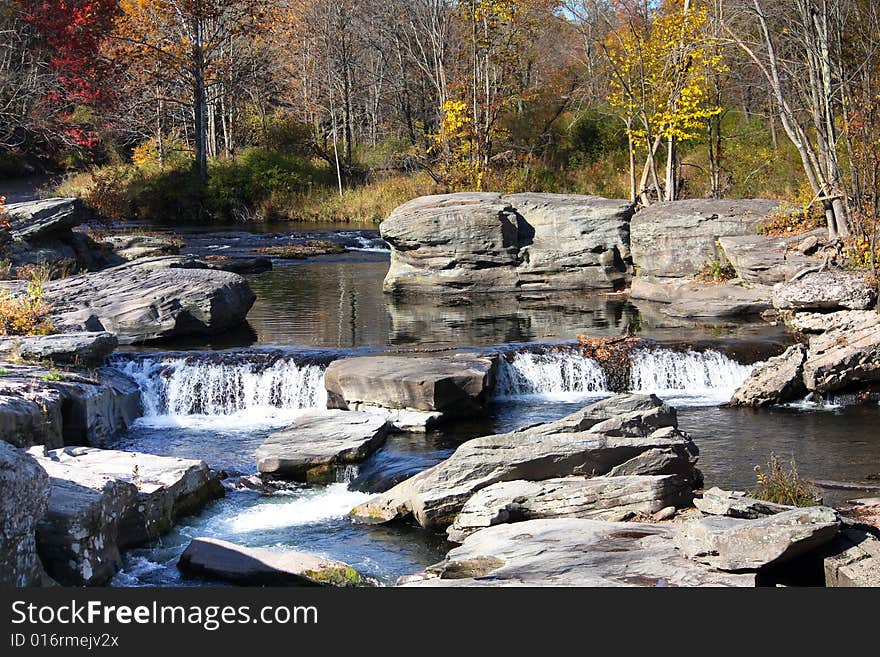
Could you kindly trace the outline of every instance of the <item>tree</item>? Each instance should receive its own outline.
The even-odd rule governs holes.
[[[838,144],[842,102],[841,83],[842,64],[839,59],[839,46],[843,32],[843,17],[840,4],[831,0],[796,0],[789,5],[768,7],[763,0],[745,0],[727,20],[725,30],[734,42],[746,52],[763,75],[772,92],[780,120],[787,135],[797,150],[805,173],[814,194],[813,203],[820,202],[824,209],[831,239],[850,236],[846,191],[839,161]]]
[[[222,89],[228,85],[229,73],[235,69],[235,58],[241,43],[262,33],[272,22],[271,12],[259,0],[120,0],[120,12],[115,22],[114,38],[116,59],[129,59],[131,66],[138,68],[141,79],[151,79],[159,89],[166,86],[179,88],[184,96],[166,98],[171,102],[186,102],[191,109],[191,132],[193,136],[196,170],[203,179],[207,177],[207,163],[209,151],[209,122],[213,121],[210,105],[212,89]],[[223,96],[228,103],[234,102],[231,97]],[[212,99],[220,102],[220,95]]]
[[[613,72],[608,99],[611,106],[623,114],[629,139],[632,200],[640,199],[644,205],[653,202],[647,181],[649,177],[658,197],[668,201],[675,200],[678,194],[677,147],[680,142],[697,138],[705,133],[708,120],[721,113],[721,108],[711,102],[707,80],[710,73],[722,69],[721,58],[706,31],[707,13],[705,8],[692,8],[689,0],[680,3],[668,2],[657,11],[646,10],[642,4],[617,18],[623,21],[611,31],[605,49]],[[660,183],[656,162],[657,151],[665,141],[667,149],[665,184]],[[635,185],[635,150],[642,150],[648,154],[639,185]]]

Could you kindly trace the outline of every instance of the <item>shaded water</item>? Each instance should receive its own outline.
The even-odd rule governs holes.
[[[463,440],[565,416],[611,393],[599,365],[572,350],[526,347],[527,343],[563,343],[579,335],[610,336],[633,333],[662,342],[636,354],[628,384],[630,390],[656,393],[679,408],[680,426],[691,433],[701,450],[700,464],[708,485],[746,489],[754,484],[754,465],[765,463],[772,450],[785,462],[794,455],[802,474],[811,478],[865,480],[880,473],[880,405],[821,410],[788,408],[758,412],[718,408],[750,372],[750,364],[782,349],[788,338],[781,329],[761,323],[693,323],[665,317],[654,304],[635,304],[615,295],[532,295],[456,302],[394,300],[381,292],[381,283],[389,264],[386,252],[362,250],[295,263],[276,262],[276,270],[249,278],[258,298],[244,330],[213,340],[207,348],[256,346],[258,350],[206,351],[205,343],[174,343],[174,349],[202,350],[171,354],[155,354],[159,346],[122,357],[117,366],[137,377],[147,398],[147,415],[127,434],[109,446],[151,453],[203,459],[213,467],[235,474],[255,473],[254,451],[270,432],[287,424],[305,408],[323,406],[322,368],[333,358],[385,349],[499,348],[509,352],[500,371],[495,400],[486,418],[422,435],[395,435],[366,462],[345,473],[345,481],[328,486],[296,487],[281,494],[259,495],[250,491],[233,491],[153,545],[129,551],[115,585],[206,584],[200,579],[182,579],[175,562],[192,536],[213,536],[252,546],[301,549],[345,561],[386,583],[441,559],[449,547],[442,537],[410,526],[372,527],[353,525],[343,516],[357,503],[448,457]],[[262,243],[253,235],[225,240],[224,235],[200,231],[188,237],[193,253],[236,242],[239,254],[248,255],[241,243]],[[317,235],[342,241],[355,238],[323,227],[302,227],[285,233],[285,240]],[[354,242],[369,250],[376,234],[359,232]],[[826,501],[839,502],[859,494],[828,491]],[[661,343],[685,341],[696,346],[667,348]]]

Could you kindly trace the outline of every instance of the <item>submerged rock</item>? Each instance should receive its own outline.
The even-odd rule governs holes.
[[[17,357],[27,361],[49,361],[56,365],[74,365],[83,367],[104,364],[119,343],[114,333],[104,332],[76,332],[42,336],[21,336],[0,338],[0,354]]]
[[[244,586],[318,586],[351,587],[376,586],[376,581],[366,577],[347,564],[298,551],[251,548],[212,538],[194,538],[179,559],[178,566],[182,571],[192,574],[221,580]]]
[[[568,477],[537,482],[521,481],[501,482],[481,489],[468,500],[447,532],[450,541],[460,543],[469,535],[483,528],[500,524],[539,519],[567,517],[614,521],[626,520],[638,514],[650,515],[670,507],[674,509],[689,504],[693,497],[691,479],[677,475],[604,476],[590,478]]]
[[[778,202],[767,200],[736,200],[691,199],[652,204],[633,215],[631,226],[631,252],[640,276],[667,278],[692,278],[710,262],[724,262],[726,258],[718,243],[719,238],[729,236],[753,236],[778,207]]]
[[[384,417],[371,414],[336,410],[321,410],[307,413],[299,417],[288,427],[269,436],[256,451],[258,469],[261,474],[313,483],[317,482],[334,481],[337,466],[363,461],[385,442],[390,426]]]
[[[771,358],[764,363],[757,366],[736,392],[730,402],[731,406],[743,406],[758,407],[789,402],[803,397],[807,391],[803,378],[804,362],[807,356],[806,348],[801,343],[791,347],[779,356]]]
[[[386,292],[448,294],[517,292],[535,290],[611,289],[622,286],[632,274],[629,256],[629,220],[632,214],[632,203],[589,196],[543,194],[520,194],[504,197],[495,193],[459,193],[417,198],[398,207],[380,227],[382,236],[391,248],[391,265],[383,287]]]
[[[462,545],[451,550],[442,562],[428,568],[423,575],[405,578],[401,583],[410,586],[640,586],[646,587],[687,586],[755,586],[755,575],[722,573],[682,557],[674,547],[672,538],[674,531],[669,524],[618,523],[584,519],[562,518],[501,525],[481,530],[466,538]]]
[[[38,522],[46,512],[49,495],[49,477],[32,457],[5,442],[0,440],[0,588],[37,586],[41,584],[44,573],[36,548],[35,531]]]
[[[557,422],[534,426],[509,433],[483,437],[465,442],[445,461],[412,477],[354,509],[351,516],[357,522],[380,523],[412,516],[422,526],[428,528],[444,528],[451,524],[466,502],[474,493],[495,483],[518,480],[539,481],[567,476],[677,474],[695,481],[698,476],[694,467],[699,452],[689,437],[674,427],[674,413],[655,397],[627,396],[616,403],[601,402],[598,410],[589,407]],[[624,406],[637,405],[639,410],[601,420],[595,417],[620,405]],[[671,423],[658,429],[657,425],[663,421]],[[643,411],[645,403],[653,407]]]
[[[241,324],[256,299],[245,279],[235,274],[220,271],[174,267],[152,268],[136,263],[51,282],[45,286],[45,298],[52,308],[53,322],[64,331],[109,331],[117,334],[120,344],[135,344],[163,338],[191,335],[215,335]]]
[[[223,495],[223,489],[216,475],[201,461],[156,456],[147,454],[88,448],[67,448],[46,452],[34,447],[30,452],[52,479],[48,511],[37,527],[37,546],[46,569],[59,582],[70,585],[101,585],[111,578],[120,566],[120,549],[134,546],[156,538],[171,529],[178,518],[201,509],[206,503]]]
[[[390,409],[405,409],[440,413],[444,418],[465,417],[484,413],[490,397],[495,375],[495,358],[467,356],[443,357],[368,356],[335,360],[326,368],[325,379],[329,409],[358,410],[379,407]]]
[[[751,520],[722,516],[713,516],[685,523],[675,536],[675,544],[685,556],[723,571],[756,571],[767,566],[783,563],[822,547],[834,539],[840,527],[840,521],[837,512],[827,507],[812,507],[782,512],[755,520]]]

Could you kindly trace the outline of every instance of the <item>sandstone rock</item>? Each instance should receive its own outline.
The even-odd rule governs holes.
[[[613,521],[627,520],[637,514],[652,514],[671,506],[675,508],[689,504],[692,498],[692,480],[676,475],[630,476],[582,478],[570,477],[533,482],[520,480],[500,482],[479,490],[464,505],[461,512],[446,532],[451,542],[460,543],[469,535],[485,527],[528,520],[566,517]]]
[[[706,515],[723,516],[746,519],[756,519],[788,511],[793,511],[796,507],[772,503],[747,497],[745,493],[737,491],[726,491],[715,487],[703,492],[702,497],[698,497],[693,500],[694,506]]]
[[[804,269],[821,263],[815,259],[806,256],[800,245],[804,239],[802,235],[783,237],[772,237],[753,234],[747,235],[720,237],[718,241],[726,259],[734,268],[739,278],[745,282],[764,285],[771,285],[788,280]],[[807,238],[816,241],[811,248],[807,247],[807,252],[814,252],[818,243],[819,235],[828,233],[823,228]]]
[[[34,447],[29,451],[52,479],[48,511],[37,527],[37,546],[47,571],[61,583],[72,585],[99,585],[104,583],[119,569],[119,550],[157,538],[173,526],[177,518],[197,511],[209,501],[224,494],[216,476],[203,462],[137,453],[87,448],[67,448],[45,452]]]
[[[836,540],[828,548],[829,555],[824,558],[825,586],[830,587],[880,587],[880,539],[861,529],[855,528],[844,528]]]
[[[492,193],[461,193],[417,198],[397,208],[380,227],[382,236],[392,249],[392,262],[383,288],[389,293],[415,292],[445,294],[488,292],[518,292],[524,290],[609,289],[622,285],[630,276],[628,237],[632,205],[625,201],[612,201],[597,197],[542,194],[522,194],[506,197]]]
[[[40,584],[43,576],[43,569],[36,550],[35,531],[37,523],[45,513],[49,494],[49,478],[32,457],[0,440],[0,588],[35,586]]]
[[[167,236],[136,234],[111,234],[101,238],[100,243],[107,245],[117,254],[127,260],[137,260],[135,259],[179,254],[181,246],[180,242],[172,236]]]
[[[756,235],[760,227],[778,207],[777,202],[766,200],[727,200],[692,199],[654,204],[634,214],[631,225],[631,252],[639,276],[691,278],[711,261],[723,261],[725,256],[717,244],[720,237]]]
[[[206,260],[207,268],[216,270],[220,270],[242,275],[257,274],[273,270],[272,259],[264,257],[254,257],[252,258],[231,258],[219,260]]]
[[[355,410],[377,406],[392,409],[407,409],[442,413],[446,417],[458,417],[479,414],[485,411],[494,380],[495,358],[466,356],[442,358],[428,358],[397,356],[371,356],[335,360],[326,370],[325,381],[328,397],[328,407],[346,410]]]
[[[535,426],[505,434],[482,437],[465,442],[445,461],[402,482],[388,491],[373,498],[353,510],[352,517],[357,522],[380,523],[413,516],[422,527],[436,529],[450,525],[470,497],[479,490],[496,483],[517,480],[540,481],[557,477],[603,475],[616,470],[615,475],[632,474],[678,474],[693,481],[696,477],[694,466],[699,451],[688,436],[670,425],[654,429],[659,418],[669,417],[669,408],[654,398],[655,407],[649,411],[639,411],[605,420],[582,430],[575,429],[589,409],[554,423]],[[663,466],[661,471],[647,471],[639,458],[653,450],[655,455],[647,462]],[[627,465],[633,465],[632,471],[627,471]]]
[[[772,289],[766,286],[746,286],[733,281],[723,284],[703,283],[687,278],[662,278],[647,276],[638,276],[632,281],[631,298],[668,304],[661,311],[669,316],[683,318],[717,318],[758,315],[772,307],[770,301]]]
[[[448,553],[444,561],[428,568],[424,576],[406,579],[409,586],[632,586],[656,587],[677,586],[755,586],[755,575],[721,573],[682,557],[673,546],[671,525],[664,524],[617,523],[583,519],[563,518],[500,525],[478,531]]]
[[[675,544],[685,556],[723,571],[754,571],[769,565],[776,565],[793,559],[825,545],[834,539],[840,526],[839,518],[835,510],[825,507],[814,507],[787,511],[755,520],[750,520],[721,516],[713,516],[685,523],[675,537]]]
[[[793,331],[807,335],[817,334],[839,329],[849,329],[877,316],[876,311],[867,310],[865,311],[841,311],[828,313],[783,311],[782,315],[787,326]]]
[[[833,328],[810,339],[808,354],[803,367],[805,384],[809,390],[822,393],[842,390],[852,385],[858,385],[880,381],[880,312],[852,314],[845,319],[840,318]]]
[[[142,413],[141,393],[137,383],[129,377],[111,368],[99,368],[93,372],[94,377],[85,377],[72,372],[57,372],[38,367],[6,364],[7,373],[0,379],[0,438],[20,447],[43,445],[53,449],[68,444],[100,444],[128,429]]]
[[[56,326],[67,331],[110,331],[116,334],[121,344],[140,343],[161,338],[189,335],[211,335],[221,333],[242,323],[256,298],[246,281],[238,275],[226,272],[179,268],[152,269],[128,265],[123,265],[102,271],[51,282],[45,286],[45,298],[51,305]]]
[[[260,473],[277,477],[310,482],[335,481],[335,466],[359,462],[364,460],[385,442],[390,426],[384,417],[363,413],[334,410],[311,411],[297,418],[292,425],[283,430],[271,434],[256,452],[258,469]]]
[[[804,255],[811,255],[817,251],[821,243],[821,236],[817,234],[811,234],[798,243],[798,251]]]
[[[789,402],[803,397],[807,392],[803,377],[803,367],[806,356],[806,349],[801,343],[791,347],[781,355],[770,359],[756,367],[735,393],[730,402],[731,406],[745,406],[758,407]]]
[[[6,213],[11,218],[9,232],[12,238],[19,241],[36,241],[51,235],[67,231],[88,219],[88,213],[80,200],[71,198],[52,198],[41,200],[10,204],[6,206]]]
[[[375,586],[375,581],[362,575],[349,565],[302,552],[286,550],[272,550],[260,548],[251,548],[212,538],[194,538],[179,559],[178,567],[185,572],[247,586],[325,586],[344,587]]]
[[[49,361],[56,365],[68,365],[91,366],[103,364],[118,345],[118,340],[114,334],[107,332],[79,332],[41,336],[0,337],[0,353],[15,356],[24,360]]]
[[[867,283],[864,276],[854,273],[833,271],[808,274],[796,281],[778,284],[773,291],[773,304],[775,308],[782,310],[809,311],[859,310],[866,310],[872,307],[876,301],[876,293]]]

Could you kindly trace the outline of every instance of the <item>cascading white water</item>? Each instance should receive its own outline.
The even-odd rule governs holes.
[[[561,350],[548,353],[518,352],[509,360],[502,356],[497,377],[495,394],[496,398],[506,398],[541,395],[546,396],[573,396],[602,395],[608,392],[605,372],[597,362],[573,350]]]
[[[271,363],[259,362],[214,362],[202,359],[176,357],[142,358],[115,362],[116,367],[136,380],[141,388],[145,421],[154,423],[162,418],[212,417],[221,422],[233,416],[243,419],[271,421],[275,418],[288,417],[291,413],[309,408],[326,407],[326,393],[323,380],[325,367],[313,364],[299,365],[293,359],[281,358]]]
[[[753,366],[742,365],[715,350],[682,352],[669,349],[641,349],[633,353],[629,385],[629,391],[665,396],[669,400],[675,399],[698,404],[726,402],[752,371]],[[597,361],[586,357],[574,350],[557,350],[545,353],[519,352],[508,358],[502,358],[497,377],[495,396],[500,399],[535,396],[551,399],[610,395],[606,374]]]
[[[749,375],[755,366],[741,365],[721,353],[713,350],[680,352],[668,349],[640,349],[633,354],[629,388],[634,392],[653,393],[661,396],[666,395],[702,397],[710,401],[727,401]]]

